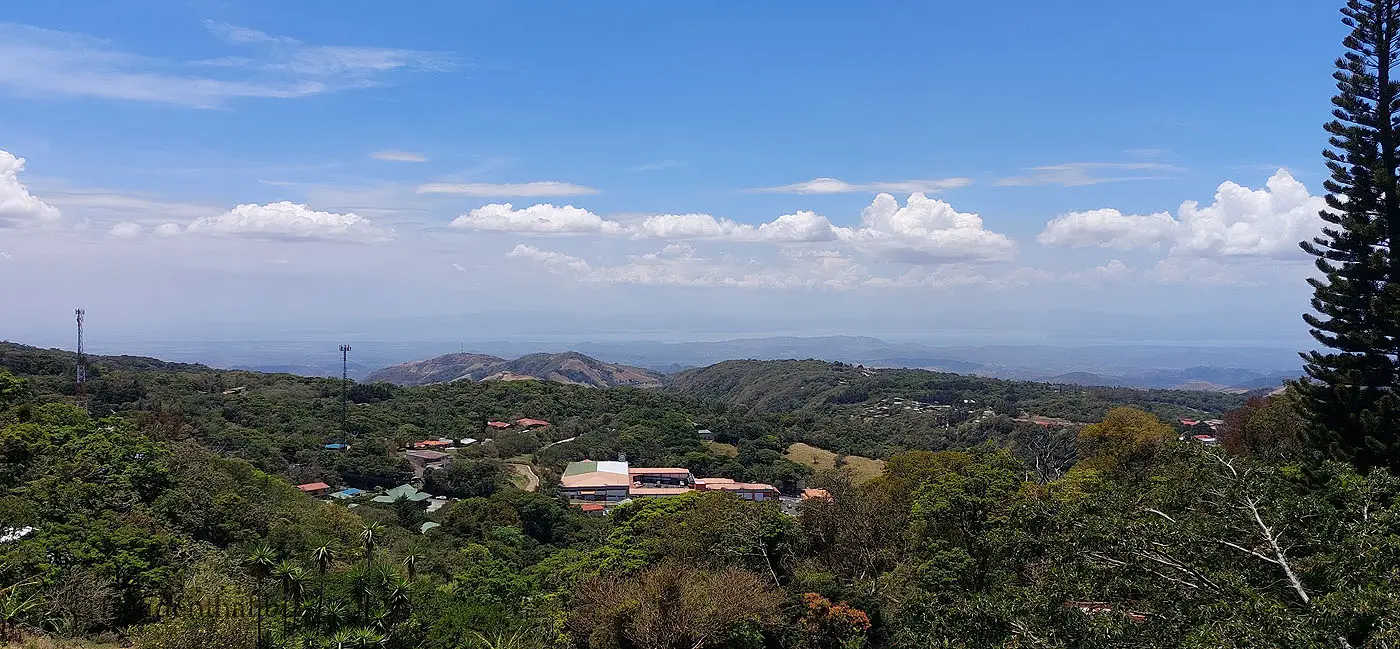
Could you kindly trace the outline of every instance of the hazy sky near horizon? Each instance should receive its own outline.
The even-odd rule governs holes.
[[[947,330],[1193,341],[1216,338],[1303,341],[1310,265],[1296,243],[1317,233],[1332,66],[1343,32],[1333,2],[1007,2],[990,12],[976,3],[375,2],[173,1],[129,5],[84,0],[65,3],[9,3],[0,17],[0,339],[66,339],[75,305],[112,335],[127,337],[274,336],[290,330],[367,331],[394,336],[509,337],[513,329],[597,332],[891,333]]]

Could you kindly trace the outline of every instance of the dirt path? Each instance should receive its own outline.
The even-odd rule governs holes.
[[[525,478],[527,484],[522,488],[526,491],[534,492],[538,489],[540,482],[539,478],[528,464],[518,463],[510,463],[510,465],[517,474]]]

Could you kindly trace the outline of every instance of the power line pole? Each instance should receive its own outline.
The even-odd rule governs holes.
[[[351,346],[343,344],[339,347],[342,354],[342,430],[347,432],[348,414],[348,354],[351,350]]]
[[[75,310],[77,329],[77,364],[75,376],[75,393],[80,407],[86,407],[86,392],[85,388],[86,374],[86,361],[83,342],[85,310],[80,308]]]

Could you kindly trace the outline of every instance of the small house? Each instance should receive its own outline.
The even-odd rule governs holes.
[[[410,450],[404,452],[404,455],[416,469],[439,468],[446,465],[450,460],[451,456],[447,453],[434,450]]]
[[[496,421],[490,421],[485,424],[489,427],[497,429],[508,429],[512,425],[506,422]]]
[[[355,488],[347,488],[343,490],[329,494],[331,498],[334,498],[340,500],[346,500],[354,498],[364,493],[363,490]]]
[[[704,441],[714,441],[716,437],[715,433],[708,429],[701,429],[696,432],[699,438]]]
[[[314,497],[322,497],[329,494],[331,486],[323,482],[314,482],[305,484],[297,485],[297,489]]]
[[[387,490],[382,494],[373,498],[372,501],[376,503],[387,504],[392,504],[402,499],[408,500],[411,502],[420,502],[432,498],[431,494],[420,491],[410,485],[403,485]]]
[[[549,421],[531,418],[522,418],[517,420],[516,419],[516,424],[522,428],[543,427],[551,426]]]

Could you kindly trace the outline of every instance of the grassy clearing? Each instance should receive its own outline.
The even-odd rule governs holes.
[[[811,467],[816,471],[828,470],[835,468],[838,456],[836,453],[803,443],[794,443],[787,449],[785,456],[791,461]],[[882,474],[885,466],[885,461],[859,456],[844,456],[845,462],[844,466],[852,471],[857,480],[862,482],[870,480]]]
[[[738,453],[737,447],[731,444],[710,441],[704,442],[711,453],[724,456],[733,457],[737,457]]]

